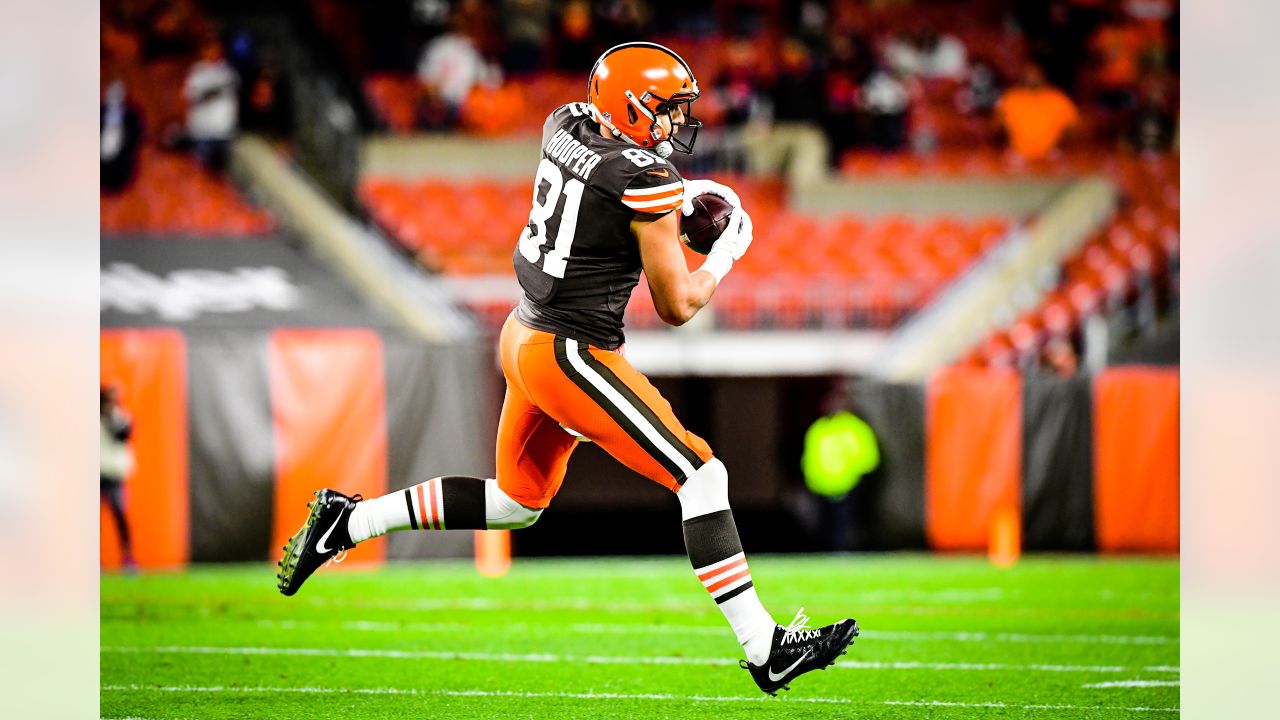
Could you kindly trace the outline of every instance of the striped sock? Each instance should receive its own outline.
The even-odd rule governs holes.
[[[436,530],[457,529],[484,529],[486,525],[485,516],[485,483],[482,479],[460,476],[444,476],[374,499],[358,503],[349,517],[348,530],[354,543],[380,536],[390,531],[412,529]]]
[[[767,661],[774,629],[776,624],[758,598],[730,509],[726,509],[685,520],[683,524],[686,545],[695,573],[723,613],[747,654],[748,661],[757,665]]]

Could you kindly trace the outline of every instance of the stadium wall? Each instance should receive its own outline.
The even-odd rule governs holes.
[[[799,468],[805,430],[823,411],[836,378],[654,378],[655,383],[687,427],[705,438],[729,469],[731,498],[745,544],[756,552],[925,549],[965,552],[985,552],[1001,515],[1019,519],[1023,549],[1028,551],[1177,553],[1178,549],[1178,376],[1175,368],[1115,367],[1098,375],[1068,378],[977,369],[946,369],[922,383],[895,383],[864,377],[847,384],[841,402],[875,429],[880,452],[880,466],[865,476],[844,501],[833,505],[807,491]],[[671,494],[629,471],[589,444],[575,451],[564,486],[539,524],[512,537],[518,555],[681,553],[681,537],[671,518],[679,510]],[[852,529],[846,542],[833,547],[827,536],[833,513],[843,513]]]
[[[285,328],[259,332],[183,332],[168,328],[103,329],[100,340],[102,382],[117,385],[134,422],[135,469],[126,485],[126,505],[139,565],[160,568],[192,561],[258,561],[278,558],[285,540],[303,520],[312,491],[326,486],[371,497],[442,474],[493,474],[486,402],[473,401],[486,392],[479,369],[488,357],[467,347],[426,345],[357,328]],[[379,561],[386,557],[465,556],[472,552],[471,533],[453,533],[430,541],[408,533],[353,550],[352,560]],[[102,562],[109,567],[120,563],[114,526],[104,515],[101,527]]]
[[[275,329],[254,334],[180,331],[170,328],[104,329],[101,339],[102,381],[117,384],[135,421],[136,470],[126,487],[139,564],[156,568],[194,561],[258,561],[275,558],[314,489],[328,485],[373,496],[445,473],[492,476],[492,436],[499,401],[487,370],[493,359],[482,348],[424,346],[364,329]],[[891,383],[862,378],[848,385],[845,405],[873,426],[882,461],[852,492],[844,506],[856,531],[852,549],[983,552],[1002,511],[1020,519],[1023,550],[1177,553],[1179,546],[1178,374],[1170,368],[1116,367],[1093,377],[1020,376],[1003,370],[947,369],[923,383]],[[656,381],[688,426],[706,437],[730,469],[733,500],[747,544],[757,551],[822,550],[804,519],[807,494],[798,472],[798,442],[822,395],[777,378],[687,378]],[[574,455],[564,487],[542,522],[512,538],[517,555],[681,552],[675,497],[628,471],[594,446],[584,445]],[[353,559],[465,556],[472,552],[472,533],[396,533],[383,545],[362,546]],[[103,516],[102,561],[109,567],[118,562],[113,525]],[[804,387],[824,387],[806,378]]]
[[[152,568],[192,562],[259,561],[277,557],[286,537],[303,521],[311,492],[324,486],[374,496],[441,474],[492,474],[490,354],[476,342],[437,343],[410,335],[283,234],[249,238],[109,238],[102,240],[101,382],[120,388],[122,407],[133,417],[135,468],[125,487],[126,507],[138,564]],[[473,552],[470,534],[450,534],[433,542],[407,534],[356,549],[352,560],[430,555],[463,556]],[[109,567],[119,562],[114,523],[102,516],[102,561]]]
[[[864,514],[874,536],[894,540],[890,546],[923,547],[946,551],[986,551],[1000,511],[1013,511],[1020,520],[1023,549],[1036,551],[1177,552],[1179,548],[1179,382],[1176,368],[1135,366],[1111,368],[1093,377],[1024,376],[1005,370],[951,368],[935,373],[925,385],[898,385],[866,380],[855,385],[849,406],[875,429],[881,448],[881,464],[856,491],[876,511]]]

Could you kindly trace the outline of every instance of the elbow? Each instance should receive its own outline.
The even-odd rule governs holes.
[[[677,306],[657,306],[656,309],[661,320],[665,323],[672,326],[680,326],[688,322],[697,313],[697,307],[688,304]]]

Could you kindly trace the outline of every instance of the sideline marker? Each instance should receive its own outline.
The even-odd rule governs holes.
[[[511,563],[510,530],[476,530],[475,535],[475,560],[477,571],[482,575],[489,577],[501,577],[509,571]]]
[[[1020,518],[1017,508],[1013,506],[1005,506],[998,510],[993,517],[990,529],[988,554],[991,562],[1000,567],[1010,567],[1016,563],[1020,556],[1021,549],[1020,526]]]

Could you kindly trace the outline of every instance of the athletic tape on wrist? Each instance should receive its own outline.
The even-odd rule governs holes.
[[[699,269],[707,271],[715,277],[717,285],[720,283],[731,268],[733,264],[732,256],[726,251],[717,252],[713,249]]]

